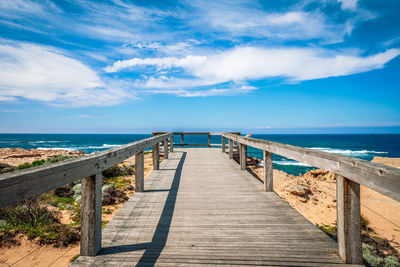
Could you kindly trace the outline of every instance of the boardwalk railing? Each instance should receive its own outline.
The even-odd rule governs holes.
[[[362,262],[362,255],[360,235],[360,184],[400,202],[400,170],[395,168],[369,162],[364,160],[268,141],[240,136],[240,133],[220,133],[214,132],[198,133],[169,132],[171,133],[153,133],[153,137],[75,159],[0,175],[0,208],[13,204],[78,180],[82,180],[82,191],[81,206],[82,210],[81,251],[81,256],[94,256],[101,248],[101,193],[102,171],[121,162],[126,159],[135,155],[135,192],[144,192],[144,150],[153,146],[153,162],[155,171],[159,169],[159,163],[160,143],[162,143],[165,158],[168,159],[168,150],[173,151],[173,146],[197,145],[195,144],[184,144],[183,135],[208,135],[208,144],[197,144],[211,146],[211,135],[222,136],[222,152],[226,151],[226,139],[228,139],[228,150],[229,158],[233,159],[234,143],[238,143],[241,170],[246,170],[247,146],[262,149],[264,157],[264,191],[273,191],[273,180],[272,155],[276,154],[339,174],[337,181],[337,206],[338,246],[340,255],[346,263],[358,264]],[[181,144],[173,144],[173,135],[181,135]]]
[[[396,168],[374,163],[360,159],[284,144],[268,141],[240,136],[228,133],[221,133],[222,137],[222,151],[225,152],[225,140],[227,137],[229,144],[229,158],[233,158],[233,142],[239,143],[240,166],[242,170],[246,170],[247,146],[257,148],[263,151],[264,163],[264,187],[265,191],[273,191],[273,180],[272,155],[276,154],[339,174],[337,181],[337,214],[338,246],[339,254],[346,263],[358,264],[362,264],[361,230],[360,223],[360,184],[400,202],[400,170]]]
[[[135,155],[135,192],[143,192],[144,178],[144,150],[153,146],[153,154],[154,170],[159,169],[159,145],[162,141],[164,145],[164,157],[168,159],[168,139],[172,137],[172,132],[160,135],[124,145],[104,151],[77,158],[43,166],[12,172],[0,175],[0,208],[4,207],[41,194],[78,180],[82,179],[82,187],[81,206],[82,210],[81,227],[81,240],[80,255],[85,256],[94,256],[101,248],[101,224],[102,212],[101,205],[102,199],[101,195],[102,177],[102,172],[126,159]]]
[[[221,135],[221,133],[213,132],[173,132],[173,135],[177,135],[180,136],[180,141],[182,141],[178,144],[174,144],[173,139],[173,137],[170,138],[170,148],[173,150],[174,145],[182,147],[187,146],[206,146],[210,147],[212,146],[211,141],[211,136],[214,135]],[[203,135],[207,135],[208,137],[208,143],[184,143],[184,136],[187,135],[198,135],[196,136]],[[160,135],[160,134],[164,134],[167,132],[153,132],[153,136]],[[228,132],[231,134],[240,135],[240,132]]]

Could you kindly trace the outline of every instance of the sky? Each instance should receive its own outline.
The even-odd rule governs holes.
[[[189,130],[222,131],[236,130],[254,133],[400,133],[400,2],[396,0],[281,0],[259,1],[247,0],[211,1],[189,0],[163,1],[134,1],[114,0],[106,1],[60,0],[56,1],[0,0],[0,133],[147,133],[153,131],[182,131]]]

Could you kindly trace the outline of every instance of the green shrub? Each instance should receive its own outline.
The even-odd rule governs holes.
[[[400,265],[399,261],[394,257],[392,256],[388,256],[384,258],[384,260],[383,267],[399,267]]]
[[[378,256],[377,254],[377,250],[373,247],[364,243],[362,245],[363,258],[366,264],[371,267],[376,267],[380,266],[381,263],[383,263],[383,258]]]
[[[106,170],[105,169],[102,173],[105,178],[115,177],[120,176],[125,176],[134,174],[134,165],[115,165]]]
[[[31,200],[27,200],[19,204],[13,206],[0,209],[0,219],[2,222],[0,226],[0,234],[3,238],[7,238],[7,235],[20,232],[25,234],[30,239],[38,239],[39,243],[44,244],[53,244],[56,246],[65,246],[80,240],[79,230],[70,226],[61,224],[58,219],[58,212],[49,210],[46,208],[39,205],[35,199]]]
[[[62,161],[73,158],[77,157],[76,156],[72,156],[66,155],[65,156],[51,157],[47,159],[36,160],[31,163],[25,163],[18,166],[17,169],[20,170],[33,167],[39,166],[43,165],[57,162]]]

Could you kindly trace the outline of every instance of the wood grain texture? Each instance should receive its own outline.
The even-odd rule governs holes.
[[[229,159],[233,159],[233,140],[229,139],[228,138],[229,148]]]
[[[243,144],[239,144],[239,148],[240,162],[240,166],[241,170],[246,170],[247,166],[247,146]]]
[[[173,152],[174,150],[174,146],[173,137],[174,136],[170,137],[170,152]]]
[[[267,151],[263,151],[263,159],[264,167],[263,165],[264,184],[264,191],[269,192],[273,191],[273,154]]]
[[[143,192],[144,190],[144,152],[142,151],[135,155],[135,192]]]
[[[222,148],[222,152],[225,153],[226,149],[226,138],[224,137],[223,136],[221,142],[222,146],[221,144]]]
[[[279,143],[263,140],[239,136],[223,132],[223,136],[244,144],[250,146],[276,154],[292,159],[339,174],[355,182],[387,196],[395,200],[400,201],[400,170],[395,168],[380,164],[374,163],[361,159],[320,151]]]
[[[158,143],[154,145],[153,144],[152,156],[153,162],[153,166],[154,170],[159,170],[160,157],[159,150],[159,145]]]
[[[161,141],[172,136],[172,132],[161,136],[156,136],[103,151],[78,158],[27,169],[3,174],[0,175],[0,208],[9,205],[54,189],[80,179],[91,176],[115,165],[143,150],[148,148]]]
[[[168,159],[169,155],[168,144],[168,139],[165,139],[163,144],[164,158],[164,159]]]
[[[362,264],[361,230],[360,195],[360,185],[352,181],[341,176],[337,177],[337,218],[338,240],[338,244],[339,254],[346,263]]]
[[[81,188],[82,189],[81,194],[81,238],[80,255],[85,256],[95,256],[101,248],[101,227],[102,207],[101,209],[102,201],[101,191],[102,185],[102,177],[101,173],[82,179]]]
[[[177,148],[170,154],[170,158],[161,162],[159,171],[151,173],[145,181],[145,192],[133,195],[103,231],[103,248],[95,258],[81,257],[71,266],[229,266],[345,266],[338,254],[336,243],[318,228],[307,220],[273,192],[263,192],[263,185],[249,173],[241,171],[236,163],[228,159],[228,155],[221,153],[220,148]]]

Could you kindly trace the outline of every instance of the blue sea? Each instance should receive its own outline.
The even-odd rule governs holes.
[[[360,158],[367,160],[372,160],[374,156],[393,157],[400,157],[400,134],[270,134],[266,135],[254,135],[251,137],[289,144],[332,153]],[[18,147],[28,149],[57,149],[80,150],[89,153],[108,149],[131,142],[146,138],[151,137],[151,134],[0,134],[0,148],[11,147]],[[306,164],[274,155],[274,168],[296,175],[303,173],[314,168]],[[207,136],[185,136],[184,139],[185,144],[204,143],[208,142]],[[248,155],[262,159],[262,151],[249,147],[248,151]],[[221,136],[212,136],[212,144],[221,144]],[[174,136],[174,143],[180,143],[180,136]]]

